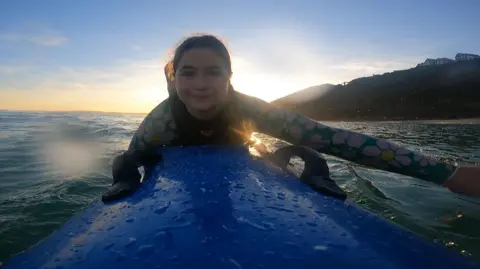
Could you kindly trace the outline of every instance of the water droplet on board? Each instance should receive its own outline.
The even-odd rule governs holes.
[[[155,249],[153,245],[143,245],[145,246],[140,246],[138,250],[139,254],[142,255],[147,255],[153,253]]]
[[[105,250],[107,250],[111,248],[116,244],[113,243],[111,243],[104,247]]]
[[[155,210],[154,213],[158,214],[162,214],[162,213],[166,212],[167,208],[168,210],[169,205],[165,205],[167,206],[164,206]]]
[[[314,249],[315,250],[320,251],[324,251],[328,250],[328,247],[323,245],[317,245],[313,247]]]

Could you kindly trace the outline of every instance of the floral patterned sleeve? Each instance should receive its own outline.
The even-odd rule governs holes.
[[[176,127],[171,113],[169,100],[168,99],[162,102],[149,113],[142,122],[136,131],[128,147],[128,151],[143,150],[149,148],[170,145],[176,137]]]
[[[332,155],[363,165],[370,167],[414,177],[439,184],[444,184],[454,173],[457,168],[450,164],[438,161],[385,140],[376,138],[356,132],[329,127],[307,117],[290,112],[264,101],[247,95],[237,94],[240,109],[247,118],[253,121],[256,131],[281,139],[293,144],[309,146],[323,153]]]

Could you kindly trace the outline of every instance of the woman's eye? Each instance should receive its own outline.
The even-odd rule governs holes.
[[[214,70],[210,70],[209,73],[211,75],[215,76],[219,76],[223,75],[223,72],[221,70],[217,69],[212,69]]]
[[[179,74],[182,76],[190,77],[194,76],[194,71],[190,71],[184,70],[186,71],[183,71]]]

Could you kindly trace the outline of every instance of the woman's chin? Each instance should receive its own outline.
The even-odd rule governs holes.
[[[191,108],[197,111],[202,112],[206,112],[214,110],[215,106],[213,104],[207,103],[194,103],[196,104],[192,104]]]
[[[215,114],[216,110],[216,106],[210,102],[194,102],[196,103],[192,103],[188,106],[190,113],[199,116],[202,114],[205,114],[202,116],[206,116],[212,114],[212,113]]]
[[[198,100],[192,100],[191,105],[192,108],[198,111],[209,111],[215,108],[215,103],[211,100],[206,99],[204,100],[200,99]]]

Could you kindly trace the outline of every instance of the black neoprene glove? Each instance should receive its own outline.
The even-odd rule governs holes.
[[[157,164],[161,159],[161,155],[153,150],[144,150],[132,152],[127,151],[115,157],[112,166],[112,173],[113,181],[112,185],[102,196],[102,201],[105,202],[116,200],[127,196],[133,193],[140,185],[142,175],[139,172],[138,168],[142,166],[149,166]]]

